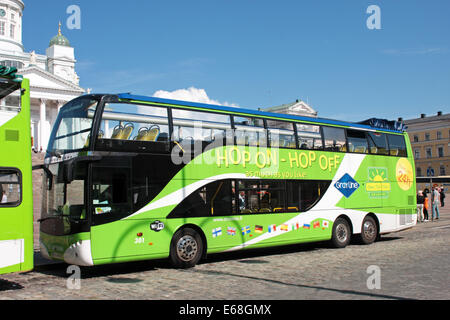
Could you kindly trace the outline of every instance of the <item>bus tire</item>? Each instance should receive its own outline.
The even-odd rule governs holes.
[[[333,226],[331,243],[333,247],[338,248],[344,248],[350,243],[351,237],[351,230],[349,225],[346,219],[342,218],[337,218],[334,223]]]
[[[203,252],[203,244],[201,236],[194,229],[190,228],[182,228],[175,233],[173,237],[171,242],[170,253],[170,260],[172,264],[175,268],[191,268],[195,266],[200,260],[202,256]]]
[[[377,224],[374,218],[370,216],[366,216],[363,221],[361,231],[360,237],[360,242],[363,244],[367,245],[371,244],[377,240],[378,236],[378,229]]]

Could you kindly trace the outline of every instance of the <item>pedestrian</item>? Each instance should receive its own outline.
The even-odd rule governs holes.
[[[423,210],[424,218],[424,222],[428,222],[429,220],[428,212],[429,210],[429,200],[427,196],[424,196],[424,206]],[[424,194],[426,194],[425,191]]]
[[[417,195],[417,222],[423,222],[424,220],[423,211],[424,213],[424,203],[425,199],[424,198],[423,193],[420,189]]]
[[[244,193],[243,191],[239,193],[239,208],[240,210],[244,210],[245,208],[245,191]]]
[[[433,187],[433,189],[431,195],[432,214],[432,221],[433,221],[435,217],[437,221],[439,218],[439,213],[440,197],[439,188],[437,187]]]
[[[443,186],[441,186],[440,191],[440,195],[441,207],[444,207],[444,203],[445,195]]]

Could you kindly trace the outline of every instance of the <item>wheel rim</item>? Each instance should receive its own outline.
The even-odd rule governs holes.
[[[343,224],[339,224],[336,229],[336,235],[339,242],[344,243],[347,241],[348,234],[347,227]]]
[[[197,242],[194,237],[193,237],[189,235],[185,235],[178,241],[177,246],[177,254],[180,259],[187,262],[193,260],[194,258],[197,254],[198,250],[198,246]]]
[[[366,238],[367,239],[371,239],[375,237],[376,233],[376,228],[374,224],[370,221],[365,221],[363,225],[363,231]]]

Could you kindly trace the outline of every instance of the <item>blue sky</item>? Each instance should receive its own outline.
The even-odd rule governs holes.
[[[84,88],[93,88],[93,92],[128,92],[152,96],[157,90],[173,91],[192,87],[204,90],[212,100],[248,108],[269,107],[301,99],[308,102],[322,117],[353,121],[376,117],[392,119],[418,117],[421,113],[434,114],[438,111],[450,112],[450,0],[415,1],[411,0],[331,1],[276,1],[226,0],[185,1],[45,0],[34,1],[24,0],[26,7],[24,12],[23,41],[26,51],[44,52],[51,38],[57,33],[58,21],[63,23],[62,33],[72,42],[78,62],[76,70]],[[81,30],[69,30],[66,25],[68,6],[74,4],[81,8]],[[370,16],[366,11],[370,5],[378,5],[381,10],[381,30],[369,30],[365,23]]]

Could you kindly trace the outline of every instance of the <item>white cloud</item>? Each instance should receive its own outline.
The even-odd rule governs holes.
[[[225,102],[220,102],[216,100],[209,98],[209,97],[204,89],[200,89],[193,87],[186,89],[179,89],[171,92],[162,90],[157,91],[153,95],[154,97],[167,99],[187,101],[216,105],[228,106],[235,107],[239,107],[237,104]]]
[[[418,55],[439,54],[444,54],[448,52],[448,50],[443,48],[439,48],[435,47],[437,48],[432,48],[412,49],[387,49],[380,51],[384,54],[389,55]]]

